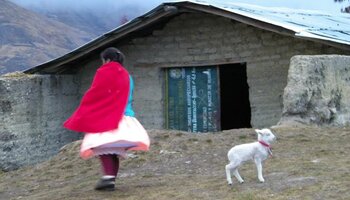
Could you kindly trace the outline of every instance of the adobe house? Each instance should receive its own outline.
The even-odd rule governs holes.
[[[115,46],[121,49],[127,57],[126,67],[136,80],[135,107],[138,117],[147,128],[172,128],[193,131],[214,131],[235,128],[272,126],[281,118],[283,90],[287,83],[287,77],[290,59],[295,55],[334,54],[350,54],[349,41],[344,41],[344,35],[349,36],[340,29],[349,27],[348,18],[334,17],[326,14],[298,11],[269,9],[245,5],[210,3],[202,3],[205,1],[183,1],[162,4],[151,11],[112,31],[64,56],[26,71],[26,73],[55,74],[73,74],[79,78],[80,96],[90,83],[93,75],[100,63],[98,55],[106,47]]]
[[[9,122],[5,127],[8,140],[21,134],[28,134],[26,130],[36,130],[33,135],[45,135],[53,138],[58,135],[61,140],[51,149],[56,149],[65,142],[76,139],[77,136],[66,138],[69,133],[62,128],[62,123],[73,111],[83,94],[90,85],[96,69],[100,66],[99,53],[107,47],[114,46],[123,51],[126,56],[125,66],[135,80],[134,105],[137,117],[147,129],[176,129],[196,132],[217,131],[235,128],[257,127],[268,127],[277,124],[282,117],[284,88],[287,84],[287,78],[291,58],[296,55],[350,54],[350,27],[349,18],[342,15],[336,16],[310,11],[298,11],[286,9],[271,9],[241,4],[226,3],[213,3],[193,0],[164,3],[145,14],[111,31],[63,56],[25,71],[26,75],[15,80],[0,82],[0,93],[13,93],[6,99],[2,99],[2,117]],[[33,93],[28,96],[28,92],[14,89],[22,87],[25,78],[28,86]],[[35,120],[35,124],[25,117],[29,112]],[[49,139],[45,138],[45,142],[51,144]],[[16,125],[10,126],[14,120]],[[16,149],[14,144],[10,149]],[[15,98],[16,94],[22,98]],[[17,130],[23,130],[20,134]]]

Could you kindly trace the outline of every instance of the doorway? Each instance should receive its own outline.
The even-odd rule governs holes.
[[[220,91],[221,129],[223,130],[243,128],[251,128],[251,110],[249,98],[249,87],[247,82],[246,63],[240,63],[234,64],[219,65],[220,85]]]

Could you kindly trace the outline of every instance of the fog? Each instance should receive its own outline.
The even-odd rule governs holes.
[[[121,24],[127,21],[139,16],[161,4],[163,0],[81,0],[77,1],[69,0],[9,0],[12,2],[20,6],[44,15],[48,17],[62,22],[76,28],[98,35],[117,27]]]
[[[48,17],[89,32],[100,34],[115,28],[129,20],[142,15],[164,2],[170,2],[178,0],[75,0],[9,0],[15,3],[30,10],[35,11]],[[296,9],[321,10],[330,13],[340,13],[341,9],[350,4],[348,0],[342,3],[333,2],[335,0],[314,0],[310,1],[300,0],[194,0],[196,1],[206,3],[222,2],[243,3],[269,7],[284,7]]]
[[[53,11],[70,9],[77,10],[88,10],[92,9],[97,10],[112,9],[124,7],[139,7],[144,10],[153,8],[154,7],[162,2],[162,0],[82,0],[78,1],[68,0],[10,0],[13,2],[24,7],[29,7],[37,9],[45,10],[49,10]]]
[[[128,12],[128,9],[134,10],[138,10],[141,14],[147,11],[164,2],[170,2],[176,0],[82,0],[78,1],[68,0],[9,0],[25,7],[30,8],[41,11],[45,10],[49,12],[54,11],[65,10],[69,9],[74,10],[112,10],[110,9],[119,10],[123,10],[124,12]],[[225,0],[228,1],[235,2],[252,4],[270,7],[285,7],[297,9],[302,9],[323,10],[329,12],[335,13],[339,13],[341,9],[350,5],[349,0],[342,3],[337,3],[332,0],[314,0],[310,1],[304,0]],[[226,1],[224,0],[204,0],[208,2],[215,1]]]

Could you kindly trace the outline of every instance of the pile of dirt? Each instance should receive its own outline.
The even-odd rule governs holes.
[[[233,145],[256,141],[256,135],[253,129],[238,129],[212,133],[203,133],[197,134],[178,131],[154,130],[148,130],[151,137],[151,150],[147,152],[133,152],[128,159],[122,161],[116,184],[117,189],[113,192],[99,192],[92,190],[101,174],[98,159],[83,160],[78,156],[80,140],[64,146],[57,155],[49,160],[40,164],[5,173],[0,173],[0,199],[24,199],[33,200],[48,199],[52,200],[59,199],[173,199],[345,199],[350,197],[350,169],[348,168],[350,161],[348,154],[350,150],[350,128],[315,128],[305,127],[301,128],[277,127],[273,129],[278,138],[273,147],[273,157],[265,161],[263,168],[265,183],[259,183],[257,177],[256,170],[253,163],[247,163],[240,168],[240,173],[245,180],[245,184],[239,184],[233,176],[234,185],[230,188],[226,182],[224,167],[227,163],[227,152]]]

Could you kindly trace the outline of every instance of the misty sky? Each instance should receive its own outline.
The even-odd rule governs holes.
[[[24,6],[30,6],[53,9],[66,9],[67,7],[75,9],[104,9],[112,5],[117,8],[120,6],[126,7],[133,6],[140,8],[145,12],[151,9],[159,4],[163,2],[168,2],[170,1],[158,0],[81,0],[77,1],[69,0],[10,0]],[[321,10],[333,13],[340,13],[340,9],[350,4],[349,0],[344,3],[335,3],[334,0],[226,0],[232,2],[247,3],[257,5],[272,7],[286,7],[298,9],[304,9]]]

